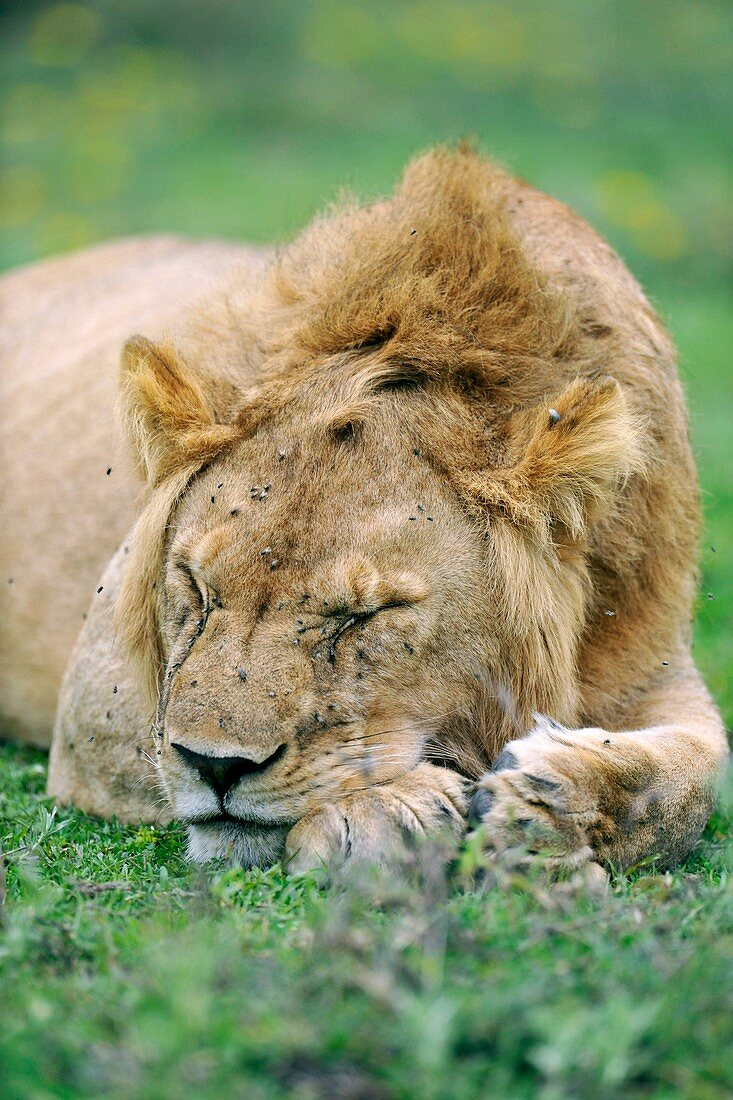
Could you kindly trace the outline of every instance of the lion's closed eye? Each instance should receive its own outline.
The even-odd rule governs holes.
[[[329,660],[335,660],[337,643],[344,635],[376,618],[381,613],[402,608],[407,609],[411,605],[405,601],[395,601],[373,609],[362,611],[345,611],[337,621],[333,630],[329,635]]]
[[[180,561],[177,565],[177,573],[180,580],[185,586],[185,591],[189,601],[193,601],[203,610],[210,604],[210,600],[208,591],[204,585],[199,581],[188,563]]]
[[[197,576],[186,561],[180,560],[175,562],[167,577],[165,601],[171,613],[170,617],[175,626],[175,636],[170,639],[172,646],[188,641],[193,636],[194,640],[201,635],[211,611],[217,604],[217,598]]]

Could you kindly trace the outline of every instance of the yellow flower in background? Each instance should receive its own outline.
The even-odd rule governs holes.
[[[627,227],[629,215],[639,204],[656,201],[657,196],[656,189],[651,179],[639,171],[631,170],[615,170],[606,173],[598,179],[595,189],[596,197],[602,213],[617,224]]]
[[[30,166],[19,166],[5,168],[0,174],[0,227],[5,228],[15,228],[28,224],[41,212],[47,191],[46,179],[40,171]]]
[[[148,111],[156,109],[169,75],[168,68],[163,66],[156,52],[125,46],[116,46],[99,52],[92,67],[85,70],[80,77],[79,94],[81,104],[85,107],[91,107],[105,112]]]
[[[60,172],[64,190],[72,199],[84,203],[102,202],[116,197],[125,191],[135,172],[133,152],[130,146],[123,144],[113,135],[100,135],[97,141],[72,148]]]
[[[70,66],[80,61],[101,36],[102,20],[98,12],[77,3],[62,3],[46,9],[35,20],[31,26],[28,39],[28,53],[31,60],[38,65],[53,67]]]
[[[59,211],[50,213],[39,220],[35,226],[33,235],[36,251],[39,256],[74,250],[86,246],[99,238],[99,232],[96,226],[87,218],[72,212]]]
[[[623,228],[634,245],[652,258],[660,261],[677,259],[685,253],[687,244],[684,228],[676,214],[662,201],[652,180],[640,172],[633,170],[620,170],[604,174],[598,181],[595,188],[597,203],[602,214],[610,221]]]
[[[46,141],[57,132],[64,119],[66,102],[60,90],[39,82],[23,82],[11,89],[3,104],[1,131],[3,140],[14,145]]]
[[[383,30],[366,7],[340,0],[327,0],[313,7],[311,17],[305,25],[302,37],[302,49],[305,57],[320,64],[337,68],[349,68],[370,57],[378,50],[380,34]]]
[[[676,260],[687,252],[687,235],[679,218],[670,208],[661,203],[649,203],[638,211],[636,220],[629,224],[629,234],[634,242],[643,251],[652,258],[662,261]]]
[[[500,84],[526,60],[528,45],[525,21],[518,13],[503,4],[451,3],[446,0],[421,0],[401,10],[395,28],[405,46],[432,62],[449,67],[460,81],[470,86],[496,85],[498,69]]]
[[[593,73],[575,60],[547,58],[529,81],[529,96],[543,116],[549,120],[570,129],[583,129],[597,122],[602,112],[603,102]]]
[[[424,0],[380,9],[379,13],[365,5],[343,0],[328,0],[313,7],[302,34],[302,51],[308,59],[329,67],[356,68],[380,53],[387,56],[407,49],[413,56],[450,68],[462,82],[478,87],[484,82],[496,83],[495,69],[502,73],[501,82],[527,57],[526,21],[508,6],[473,2],[453,3],[448,0]]]

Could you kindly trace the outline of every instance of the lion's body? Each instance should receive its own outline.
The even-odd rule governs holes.
[[[8,294],[34,295],[34,279],[64,302],[71,272],[81,290],[50,328],[33,312],[12,341],[25,391],[13,410],[2,402],[13,443],[2,555],[14,602],[4,620],[4,730],[29,741],[46,743],[61,673],[95,584],[100,585],[67,673],[55,736],[50,790],[91,810],[131,817],[147,812],[138,743],[153,708],[146,682],[159,694],[156,753],[173,811],[189,822],[210,821],[206,789],[177,752],[211,780],[209,760],[246,758],[251,772],[287,755],[290,777],[308,764],[308,783],[275,813],[255,797],[221,828],[193,824],[192,852],[199,858],[234,848],[246,862],[275,858],[289,830],[288,851],[307,862],[343,845],[365,855],[379,850],[390,815],[424,825],[435,803],[461,821],[461,776],[477,779],[511,740],[510,764],[481,782],[481,813],[498,846],[508,844],[518,807],[563,838],[574,859],[635,859],[661,845],[671,858],[684,852],[704,821],[725,744],[720,721],[688,657],[698,526],[697,486],[672,346],[640,289],[608,246],[567,208],[468,154],[437,153],[418,161],[393,199],[319,220],[277,259],[263,259],[233,246],[132,242],[9,277]],[[306,650],[298,609],[318,584],[330,593],[338,573],[348,593],[390,590],[395,609],[379,634],[367,599],[359,662],[350,653],[319,672],[320,650]],[[140,328],[173,334],[176,354],[137,340],[127,351],[124,388],[129,430],[150,487],[146,513],[101,582],[96,578],[133,518],[134,486],[116,456],[111,417],[114,361],[123,337]],[[401,768],[370,773],[371,792],[355,795],[355,779],[337,789],[317,771],[347,727],[387,740],[397,728]],[[179,558],[193,577],[205,558],[214,597],[182,651],[176,636],[190,611],[176,571]],[[217,273],[250,260],[184,314],[178,308]],[[246,508],[237,496],[259,469],[263,473]],[[533,724],[535,710],[561,720],[563,728]],[[321,734],[327,700],[341,720]],[[523,786],[525,780],[541,786],[540,810]],[[118,642],[114,604],[132,659]],[[262,835],[243,839],[254,816]],[[160,272],[148,257],[163,250]]]

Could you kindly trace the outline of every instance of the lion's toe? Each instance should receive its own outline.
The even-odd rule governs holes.
[[[583,826],[586,815],[579,803],[583,799],[577,787],[557,770],[545,749],[544,732],[509,744],[498,757],[491,771],[480,780],[473,794],[469,808],[469,822],[473,828],[481,828],[487,852],[520,862],[542,860],[550,867],[572,872],[585,865],[592,855]]]

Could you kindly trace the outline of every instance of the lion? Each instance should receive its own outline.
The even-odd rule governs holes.
[[[3,618],[3,729],[30,742],[47,745],[57,696],[48,792],[60,801],[124,820],[172,818],[186,825],[191,860],[229,858],[249,867],[281,860],[294,872],[341,860],[390,860],[405,839],[476,829],[489,856],[519,853],[559,873],[598,873],[651,858],[669,866],[690,851],[710,813],[727,748],[722,722],[690,655],[699,525],[698,489],[673,347],[647,300],[618,257],[577,215],[467,148],[433,150],[412,162],[392,196],[368,205],[347,202],[316,219],[293,243],[277,251],[163,238],[113,244],[8,277],[5,292],[22,314],[7,342],[16,359],[6,384],[8,516],[1,539],[8,611]],[[117,397],[135,471],[114,455],[114,361],[123,342]]]

